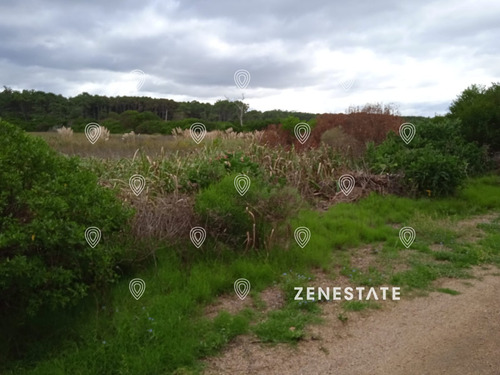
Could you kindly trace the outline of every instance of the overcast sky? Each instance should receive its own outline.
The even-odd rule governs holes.
[[[345,111],[348,106],[378,102],[398,104],[402,115],[430,115],[446,113],[451,102],[464,89],[474,83],[487,85],[500,80],[500,0],[444,0],[440,1],[370,0],[355,1],[279,0],[238,1],[234,0],[139,1],[121,0],[50,1],[32,0],[0,0],[0,84],[15,89],[36,89],[71,96],[84,92],[107,95],[135,95],[207,102],[244,96],[251,109],[265,110],[280,109],[319,113]],[[247,88],[236,87],[234,73],[241,69],[251,73]]]

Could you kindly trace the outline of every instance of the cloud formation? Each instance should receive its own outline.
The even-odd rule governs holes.
[[[0,84],[17,89],[35,89],[73,96],[85,91],[91,94],[118,95],[141,95],[213,102],[218,99],[240,97],[243,92],[250,107],[257,110],[282,109],[316,112],[342,112],[350,105],[362,105],[368,102],[397,103],[404,115],[432,115],[446,112],[451,101],[467,86],[500,81],[500,71],[498,43],[500,39],[500,4],[486,0],[397,1],[393,0],[345,2],[282,0],[238,2],[228,0],[144,1],[91,1],[79,2],[26,0],[22,2],[5,0],[0,5]],[[251,75],[250,85],[242,92],[234,83],[233,76],[237,69],[247,69]],[[146,73],[144,84],[138,92],[129,72],[138,68]]]

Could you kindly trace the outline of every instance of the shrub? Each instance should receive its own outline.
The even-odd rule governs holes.
[[[311,144],[315,146],[319,145],[323,134],[327,131],[333,128],[341,127],[343,132],[363,146],[370,141],[376,144],[381,144],[391,130],[396,132],[400,125],[404,122],[402,118],[391,114],[375,113],[357,112],[348,114],[324,114],[317,117],[317,126],[312,129],[311,136]]]
[[[224,166],[220,163],[215,163],[210,160],[201,160],[196,163],[187,171],[187,175],[190,182],[196,184],[197,187],[202,188],[206,188],[211,184],[220,180],[226,173]]]
[[[460,94],[450,107],[450,117],[461,120],[461,131],[464,137],[469,141],[490,146],[491,151],[496,152],[500,151],[500,83],[493,83],[491,87],[487,88],[483,86],[473,85],[469,87]]]
[[[254,175],[258,175],[260,173],[258,164],[251,161],[249,157],[245,155],[241,152],[226,152],[221,156],[216,157],[215,160],[209,159],[203,159],[199,160],[188,167],[187,174],[189,182],[196,184],[197,187],[201,188],[205,188],[214,183],[218,182],[221,178],[230,173],[242,173]]]
[[[295,189],[284,187],[278,187],[268,184],[258,177],[252,177],[250,188],[243,197],[236,190],[234,185],[235,173],[225,177],[219,182],[211,185],[196,196],[195,210],[206,224],[206,231],[213,237],[221,240],[235,247],[241,247],[248,238],[250,242],[247,246],[251,245],[258,248],[263,246],[272,229],[289,217],[297,213],[301,199]]]
[[[336,127],[328,130],[324,132],[321,136],[321,142],[329,146],[337,153],[345,156],[352,157],[357,157],[362,155],[365,150],[365,145],[348,135],[343,131],[342,127]]]
[[[126,223],[131,212],[122,206],[111,191],[99,186],[94,175],[81,167],[77,158],[67,158],[50,149],[44,141],[26,134],[20,129],[6,122],[0,121],[0,294],[1,292],[0,312],[22,316],[26,313],[33,315],[42,307],[56,308],[74,304],[87,293],[89,288],[99,286],[114,279],[113,267],[123,251],[111,243],[112,233],[120,230]],[[103,235],[100,244],[93,249],[86,242],[84,235],[85,229],[91,226],[99,227]]]
[[[457,156],[441,152],[430,146],[409,150],[405,156],[404,165],[404,172],[405,180],[410,187],[421,193],[425,193],[430,196],[444,196],[453,194],[457,188],[461,186],[465,179],[466,175],[466,166]]]
[[[392,131],[383,143],[376,147],[372,144],[368,147],[367,160],[375,172],[403,173],[405,182],[408,189],[419,194],[438,196],[452,194],[462,183],[467,176],[479,174],[486,171],[491,165],[488,159],[486,150],[464,140],[461,135],[459,122],[441,118],[426,120],[415,123],[416,133],[412,141],[407,146],[399,136]]]

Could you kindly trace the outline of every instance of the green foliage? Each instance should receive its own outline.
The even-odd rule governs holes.
[[[274,224],[284,221],[296,212],[300,206],[300,198],[295,189],[278,187],[270,185],[260,178],[255,176],[251,177],[251,186],[244,196],[240,196],[234,185],[235,173],[225,177],[220,181],[209,186],[196,196],[195,210],[206,224],[209,233],[237,247],[241,247],[249,235],[252,241],[255,232],[255,241],[252,245],[256,247],[262,246],[266,238],[269,234]]]
[[[299,123],[302,122],[298,117],[293,116],[289,116],[289,117],[282,119],[281,122],[283,129],[287,130],[288,131],[293,135],[295,126]]]
[[[251,161],[250,158],[241,152],[224,152],[222,156],[215,157],[215,160],[209,159],[201,159],[194,163],[188,168],[187,175],[190,182],[195,184],[200,188],[205,188],[212,184],[217,183],[224,176],[231,173],[241,173],[253,175],[257,175],[260,173],[258,164]]]
[[[481,145],[489,145],[492,151],[496,152],[500,151],[500,83],[493,83],[488,89],[483,86],[473,85],[464,90],[453,102],[450,107],[450,117],[460,119],[462,124],[461,131],[466,140],[473,142],[477,142]]]
[[[0,357],[2,346],[15,348],[23,354],[23,360],[16,362],[0,358],[0,372],[8,374],[139,374],[198,373],[201,358],[214,354],[235,336],[252,330],[262,341],[295,343],[302,338],[308,324],[317,320],[318,302],[293,301],[295,286],[305,286],[310,280],[303,272],[313,266],[320,266],[332,273],[339,269],[331,265],[342,256],[350,257],[354,254],[347,248],[361,244],[383,242],[385,247],[403,258],[407,255],[399,240],[395,224],[412,222],[417,232],[417,241],[427,245],[438,239],[435,235],[423,236],[421,224],[425,221],[429,227],[442,225],[442,219],[463,218],[500,209],[500,177],[495,175],[468,180],[466,187],[455,197],[432,200],[426,199],[413,199],[373,194],[355,204],[338,204],[323,212],[309,210],[302,213],[296,223],[310,228],[313,234],[309,243],[304,249],[293,246],[287,250],[277,249],[264,257],[258,253],[250,253],[243,256],[230,251],[209,254],[199,251],[196,259],[188,264],[177,251],[177,247],[158,246],[156,267],[143,270],[134,276],[147,280],[147,290],[138,302],[129,294],[127,278],[119,281],[110,291],[106,304],[97,306],[92,298],[84,299],[78,308],[64,314],[60,311],[50,316],[39,317],[44,330],[30,330],[26,340],[19,338],[10,342],[0,341]],[[464,277],[467,265],[463,260],[493,262],[500,265],[500,234],[498,218],[493,223],[480,225],[486,235],[472,246],[455,247],[464,257],[450,260],[454,263],[432,261],[426,252],[425,264],[411,260],[402,263],[415,271],[394,273],[395,265],[386,258],[376,259],[388,267],[382,271],[398,286],[407,287],[429,286],[435,277]],[[228,293],[229,298],[236,298],[233,289],[234,279],[244,277],[251,281],[252,292],[264,290],[276,281],[284,288],[286,304],[283,309],[269,313],[264,321],[256,321],[247,310],[233,316],[223,312],[210,321],[203,315],[204,307],[222,294]],[[363,302],[347,308],[372,307],[377,305]],[[336,316],[342,321],[348,321],[347,313],[343,311]],[[369,270],[363,274],[372,278],[375,273]],[[382,250],[374,257],[385,256]],[[474,255],[467,259],[467,252]]]
[[[201,160],[191,167],[188,171],[188,178],[190,182],[196,184],[200,188],[206,188],[211,184],[215,183],[221,179],[226,174],[226,170],[221,163],[214,163],[210,160]]]
[[[373,170],[378,173],[388,172],[393,173],[403,173],[405,182],[409,190],[420,194],[432,196],[441,196],[453,194],[462,184],[467,176],[479,174],[486,171],[490,166],[486,150],[464,140],[460,133],[460,122],[440,118],[433,120],[426,120],[415,123],[416,133],[412,141],[407,146],[399,136],[391,132],[383,143],[376,147],[372,144],[368,145],[367,158]]]
[[[240,151],[236,152],[225,152],[223,157],[219,158],[218,161],[223,164],[227,171],[231,173],[242,173],[255,176],[259,174],[259,165],[251,161],[250,158]]]
[[[89,287],[101,286],[115,277],[113,269],[123,250],[109,244],[113,233],[123,228],[129,216],[129,211],[123,208],[112,192],[99,186],[95,176],[81,167],[78,159],[60,156],[49,148],[42,140],[27,135],[20,129],[2,120],[0,127],[0,289],[2,295],[1,312],[33,315],[42,307],[58,308],[73,304],[86,295]],[[84,236],[85,229],[91,226],[99,227],[103,237],[100,244],[93,249],[87,245]]]

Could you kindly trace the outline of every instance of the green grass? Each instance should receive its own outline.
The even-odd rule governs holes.
[[[181,255],[189,251],[191,244],[182,243],[175,245],[158,244],[156,263],[127,274],[96,302],[90,296],[73,311],[41,314],[27,329],[26,337],[38,337],[25,343],[22,335],[9,344],[25,354],[17,360],[11,360],[0,369],[4,374],[152,374],[197,373],[201,370],[200,359],[216,353],[236,336],[245,333],[255,334],[262,342],[296,342],[302,338],[308,324],[317,322],[318,303],[301,304],[292,298],[293,287],[309,283],[311,268],[320,268],[335,276],[338,272],[352,279],[353,284],[374,286],[386,283],[402,287],[403,293],[417,289],[429,289],[433,281],[441,277],[468,277],[471,266],[487,263],[500,265],[500,219],[480,226],[485,235],[476,243],[457,242],[454,223],[467,217],[492,211],[500,213],[500,176],[490,176],[470,181],[455,198],[414,200],[389,196],[383,197],[373,194],[355,204],[339,204],[322,213],[310,210],[302,211],[291,223],[291,227],[307,226],[312,234],[309,243],[302,250],[291,237],[285,241],[285,246],[262,253],[240,254],[218,243],[217,248],[194,253],[187,264]],[[241,276],[251,281],[253,295],[276,283],[284,289],[286,303],[283,308],[264,315],[259,312],[263,305],[233,315],[223,312],[211,321],[204,316],[202,308],[223,294],[234,295],[233,282]],[[409,268],[403,271],[393,272],[383,267],[372,266],[364,271],[351,266],[350,249],[364,244],[376,244],[381,250],[374,255],[387,267],[402,259]],[[418,236],[409,251],[399,241],[398,233],[401,226],[413,226]],[[129,293],[128,281],[136,276],[146,280],[146,292],[137,302]],[[356,311],[375,306],[359,301],[344,304],[345,310]],[[429,247],[436,242],[445,244],[454,251],[434,253]],[[338,319],[347,320],[346,315],[340,314]]]
[[[378,303],[374,303],[373,301],[346,301],[342,303],[342,304],[345,311],[362,311],[368,309],[380,309],[381,307],[382,306]]]
[[[444,293],[452,295],[457,295],[461,294],[461,293],[455,290],[448,288],[438,288],[436,290],[442,293]]]

